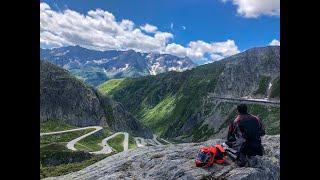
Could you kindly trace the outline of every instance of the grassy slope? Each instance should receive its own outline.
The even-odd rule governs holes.
[[[102,84],[98,86],[98,89],[102,90],[100,91],[106,94],[110,92],[112,90],[116,88],[123,80],[123,78],[121,79],[113,79],[109,80]]]
[[[111,135],[111,132],[109,128],[105,127],[104,128],[102,132],[96,135],[94,134],[85,138],[81,140],[75,144],[75,148],[79,150],[87,152],[98,151],[102,149],[101,142],[103,139]]]
[[[165,129],[166,122],[162,121],[165,119],[169,119],[167,117],[171,114],[175,106],[175,97],[166,97],[159,103],[154,107],[152,108],[147,108],[143,109],[137,117],[142,121],[142,123],[154,130],[155,133],[160,133],[164,131]]]
[[[137,145],[135,141],[133,136],[129,135],[129,146],[128,144],[129,147],[127,148],[132,149],[137,148]]]
[[[40,132],[42,133],[47,132],[51,132],[67,130],[77,128],[77,127],[67,124],[64,122],[57,120],[48,120],[50,121],[42,122],[40,124]]]
[[[122,134],[120,134],[116,136],[108,141],[108,143],[112,148],[116,150],[116,152],[121,152],[123,151],[123,147],[124,135]]]
[[[108,156],[106,155],[92,155],[86,152],[80,151],[71,151],[66,148],[66,143],[53,143],[40,149],[40,178],[63,175],[68,173],[77,171],[82,169]]]
[[[202,97],[206,96],[207,92],[213,92],[218,76],[224,67],[222,62],[218,62],[216,63],[199,67],[195,69],[186,71],[182,73],[172,72],[165,73],[155,76],[151,76],[129,79],[125,79],[116,87],[112,87],[112,90],[107,94],[116,100],[121,102],[135,115],[146,125],[154,129],[160,136],[170,129],[173,133],[182,126],[187,119],[196,112],[200,110],[201,100]],[[100,92],[104,93],[102,88],[98,88]],[[106,82],[105,86],[109,86]]]
[[[73,163],[63,164],[55,166],[51,166],[43,167],[40,168],[40,178],[50,177],[55,176],[59,176],[67,174],[73,172],[78,171],[105,158],[108,155],[99,155],[95,156],[92,156],[94,157],[82,161],[82,162]]]

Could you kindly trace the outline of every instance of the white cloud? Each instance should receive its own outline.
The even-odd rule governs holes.
[[[145,26],[140,26],[140,29],[148,33],[152,33],[156,32],[158,28],[155,26],[148,24],[143,25]]]
[[[86,48],[98,50],[127,50],[132,49],[139,52],[149,52],[166,53],[182,57],[186,56],[197,62],[211,62],[235,54],[239,52],[238,48],[233,40],[229,40],[222,42],[214,42],[208,43],[200,40],[192,41],[185,47],[175,43],[170,42],[174,37],[172,33],[159,31],[157,27],[149,24],[137,27],[132,21],[125,19],[118,22],[112,13],[99,9],[87,11],[87,14],[81,14],[75,11],[68,9],[59,12],[52,10],[48,4],[44,3],[40,3],[40,43],[42,48],[49,48],[73,45],[78,45]],[[173,23],[169,26],[173,29]]]
[[[49,47],[58,47],[73,44],[82,46],[87,48],[99,50],[108,50],[110,49],[125,50],[131,49],[142,52],[148,52],[152,51],[156,52],[160,52],[164,50],[166,45],[173,36],[171,33],[158,31],[155,32],[155,26],[145,26],[149,31],[153,31],[154,35],[148,35],[142,32],[139,28],[135,28],[135,24],[129,20],[116,21],[114,15],[106,11],[99,9],[95,10],[91,10],[86,14],[81,14],[75,11],[69,9],[59,12],[52,10],[48,4],[44,3],[40,3],[40,42],[42,46]]]
[[[186,30],[186,27],[184,26],[181,27],[183,28],[181,29]]]
[[[223,2],[232,1],[233,4],[237,6],[237,13],[247,18],[257,18],[257,17],[262,15],[275,16],[279,16],[280,14],[280,0],[222,0]]]
[[[170,28],[172,31],[174,26],[174,25],[171,21]]]
[[[196,62],[198,61],[201,62],[210,62],[220,60],[226,57],[236,54],[240,52],[238,48],[233,40],[229,40],[222,42],[218,42],[208,43],[198,40],[200,41],[191,41],[188,45],[188,47],[184,47],[181,45],[173,43],[167,45],[166,50],[166,52],[180,57],[184,57],[186,56],[192,59]],[[209,54],[209,57],[205,56]]]
[[[268,44],[271,46],[280,46],[280,41],[276,40],[278,39],[274,39]]]

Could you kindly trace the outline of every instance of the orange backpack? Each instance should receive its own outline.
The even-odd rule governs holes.
[[[209,167],[213,165],[215,163],[221,164],[224,163],[224,162],[227,157],[225,150],[220,144],[216,144],[218,145],[203,147],[201,147],[197,155],[197,157],[195,161],[196,166],[199,167]]]

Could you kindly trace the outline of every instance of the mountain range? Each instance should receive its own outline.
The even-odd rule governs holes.
[[[173,141],[184,142],[188,142],[201,141],[216,137],[225,137],[228,123],[234,120],[236,113],[236,105],[239,104],[238,100],[231,98],[250,99],[256,99],[264,101],[280,101],[280,47],[276,46],[269,46],[267,47],[253,48],[222,60],[181,72],[168,72],[153,76],[147,76],[135,78],[126,78],[108,81],[98,87],[100,92],[120,102],[146,126],[162,137],[167,138]],[[249,108],[249,113],[257,115],[261,118],[268,134],[278,134],[280,130],[280,106],[269,103],[253,103],[249,101],[242,103],[247,103]]]
[[[40,48],[40,59],[49,61],[70,71],[74,75],[92,86],[96,86],[104,82],[109,79],[128,77],[137,77],[149,75],[157,75],[157,74],[169,71],[182,71],[193,68],[197,65],[188,58],[182,58],[168,54],[148,53],[142,53],[131,50],[125,51],[110,50],[106,51],[99,51],[87,49],[79,46],[70,46],[66,47],[49,49],[44,49]]]

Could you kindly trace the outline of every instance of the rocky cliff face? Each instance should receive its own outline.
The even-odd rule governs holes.
[[[116,131],[120,130],[127,131],[135,135],[139,135],[145,137],[151,137],[152,135],[150,131],[143,128],[143,127],[134,117],[134,116],[127,112],[120,103],[115,102],[108,98],[101,95],[95,90],[76,78],[71,76],[69,72],[61,68],[46,61],[40,61],[40,120],[41,122],[49,120],[61,120],[69,124],[82,127],[94,125],[109,126]]]
[[[58,119],[63,120],[70,124],[78,126],[101,125],[106,125],[106,117],[99,98],[97,98],[95,91],[84,84],[84,83],[69,75],[67,71],[60,68],[48,62],[44,61],[40,61],[40,120],[45,121],[50,119],[52,120],[56,120]]]
[[[101,94],[97,93],[97,95],[101,101],[102,102],[102,106],[105,110],[107,119],[107,123],[110,128],[115,131],[122,131],[127,132],[132,135],[135,136],[148,138],[152,138],[153,137],[152,132],[149,128],[146,128],[142,126],[142,125],[130,112],[126,111],[126,110],[122,104],[111,99],[106,97],[103,97]]]
[[[224,142],[223,140],[215,139],[207,141],[203,143],[189,143],[174,145],[169,145],[153,147],[145,147],[127,151],[114,155],[92,165],[82,170],[59,177],[49,178],[47,179],[133,179],[215,179],[238,180],[250,180],[254,179],[265,180],[275,180],[280,178],[280,138],[279,134],[274,136],[267,136],[263,137],[263,145],[265,149],[265,155],[250,158],[247,167],[240,168],[229,159],[223,165],[215,164],[211,167],[207,169],[195,167],[194,160],[197,152],[201,145],[211,145]]]
[[[270,97],[271,89],[277,79],[280,75],[280,47],[276,46],[272,46],[264,48],[254,48],[244,52],[225,59],[225,61],[229,61],[225,65],[224,71],[220,74],[218,82],[214,92],[215,96],[230,97],[245,97],[262,98],[266,98]]]

